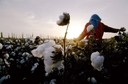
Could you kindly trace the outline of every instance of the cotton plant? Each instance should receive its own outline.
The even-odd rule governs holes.
[[[44,61],[45,67],[45,71],[48,73],[52,72],[53,68],[57,68],[59,70],[65,67],[63,65],[63,60],[60,58],[62,58],[62,54],[63,54],[61,50],[60,51],[61,48],[58,49],[55,45],[54,47],[50,47],[45,50],[44,55]],[[56,62],[56,60],[57,60],[57,61]]]
[[[44,62],[46,74],[47,75],[52,72],[54,68],[57,68],[59,70],[64,68],[63,63],[62,57],[64,53],[63,50],[62,46],[57,44],[54,44],[56,43],[52,40],[48,40],[50,41],[45,41],[42,45],[38,46],[37,49],[32,50],[32,54],[36,57],[45,59],[44,60]]]
[[[104,60],[104,56],[101,56],[99,52],[97,50],[95,53],[94,51],[91,55],[91,64],[93,67],[95,69],[99,71],[101,71],[103,67]]]

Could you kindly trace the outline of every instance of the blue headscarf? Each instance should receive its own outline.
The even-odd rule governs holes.
[[[95,29],[99,26],[98,25],[101,20],[101,19],[97,14],[93,14],[91,17],[89,22],[94,26],[94,30]]]

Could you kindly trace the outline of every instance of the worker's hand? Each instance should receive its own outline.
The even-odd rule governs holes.
[[[121,32],[126,31],[126,28],[122,27],[118,30],[121,31],[123,31]]]

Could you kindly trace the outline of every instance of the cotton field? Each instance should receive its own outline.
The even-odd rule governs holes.
[[[82,40],[81,42],[77,43],[76,44],[74,40],[66,40],[66,47],[65,51],[64,50],[63,39],[52,39],[34,38],[34,40],[27,38],[29,39],[21,38],[0,38],[0,84],[121,84],[128,83],[127,81],[128,77],[128,35],[126,34],[119,34],[121,35],[117,36],[107,39],[102,40],[102,42],[98,42],[92,39],[88,40]],[[65,52],[66,52],[65,56],[64,53]]]

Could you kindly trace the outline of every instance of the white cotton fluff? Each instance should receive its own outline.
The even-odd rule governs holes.
[[[99,71],[101,71],[103,67],[104,57],[99,55],[101,54],[97,51],[95,53],[94,51],[91,55],[91,64],[93,67],[95,69]]]
[[[47,74],[53,71],[51,70],[54,68],[60,69],[64,68],[63,64],[63,60],[59,61],[55,63],[52,63],[55,61],[51,59],[53,58],[50,58],[55,56],[55,54],[51,52],[56,52],[56,49],[54,47],[56,46],[52,47],[50,47],[45,49],[44,56],[44,58],[45,70]],[[58,48],[59,46],[58,44],[58,46],[56,45]]]
[[[57,23],[59,25],[64,21],[62,20],[58,20]]]
[[[52,79],[49,84],[56,84],[56,79]]]
[[[25,52],[22,54],[22,58],[23,57],[27,60],[33,56],[31,55],[27,52]]]
[[[71,50],[73,46],[71,45],[67,46],[66,47],[66,52],[69,50]]]
[[[40,59],[43,55],[45,49],[51,46],[54,46],[55,45],[55,41],[53,40],[47,40],[42,44],[40,45],[35,49],[31,51],[34,57],[39,57]]]
[[[35,57],[39,57],[39,58],[43,57],[44,61],[45,68],[46,74],[50,74],[48,73],[52,72],[53,68],[61,69],[64,68],[63,64],[63,60],[58,61],[54,63],[54,61],[52,57],[56,56],[55,55],[56,50],[59,49],[60,49],[61,53],[62,51],[62,56],[64,54],[62,46],[60,45],[55,44],[55,41],[51,40],[48,40],[44,41],[45,42],[41,45],[40,45],[35,49],[31,51],[32,53]]]
[[[3,61],[2,57],[1,59],[0,57],[0,65],[4,64]]]
[[[58,25],[62,23],[64,18],[65,18],[64,15],[60,15],[59,18],[59,20],[57,22]]]
[[[93,25],[89,25],[87,28],[87,33],[91,31],[92,29],[93,31],[94,26]]]
[[[64,55],[64,50],[62,46],[58,44],[54,45],[53,47],[61,50],[62,51],[62,55]]]
[[[4,81],[10,78],[10,75],[6,75],[0,78],[0,84],[3,84]]]
[[[93,77],[90,77],[86,80],[92,84],[97,84],[97,80]]]
[[[3,46],[0,42],[0,49],[4,48],[3,47]]]
[[[9,58],[9,54],[7,52],[5,55],[4,53],[4,58],[7,59]]]
[[[34,63],[34,64],[31,69],[32,74],[38,66],[40,64],[38,63]]]

